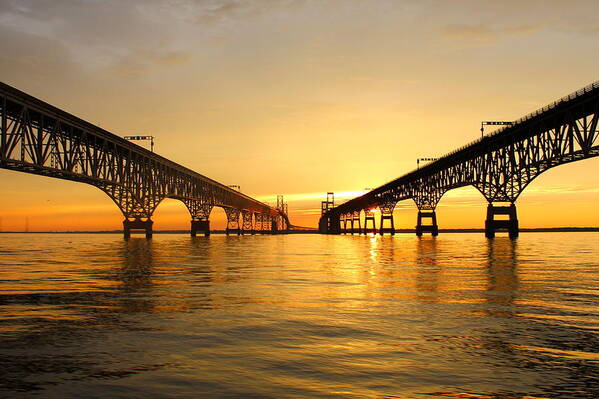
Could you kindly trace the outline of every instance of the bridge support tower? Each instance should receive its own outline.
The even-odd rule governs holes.
[[[140,218],[136,218],[132,220],[126,218],[123,222],[123,226],[124,238],[130,238],[132,231],[144,231],[146,238],[152,238],[153,234],[152,225],[153,227],[153,221],[150,219],[143,220]]]
[[[239,222],[239,218],[240,210],[236,208],[223,207],[225,211],[227,218],[227,226],[225,231],[226,235],[235,234],[239,235],[241,234]]]
[[[253,231],[253,223],[252,212],[250,211],[243,210],[241,211],[242,219],[242,225],[240,230],[240,234],[248,233],[252,233]]]
[[[393,213],[394,209],[397,202],[395,201],[389,201],[379,205],[379,206],[381,212],[379,233],[382,237],[382,235],[387,232],[394,236],[395,232]],[[389,227],[385,227],[385,221],[389,221]]]
[[[436,214],[435,210],[419,210],[418,212],[416,230],[416,235],[420,237],[426,232],[430,232],[432,236],[437,236],[439,233],[437,222]],[[430,219],[430,224],[423,224],[423,219]]]
[[[375,216],[371,209],[366,209],[365,212],[365,223],[364,228],[363,230],[364,234],[372,233],[376,233],[377,229],[376,228]],[[371,228],[367,227],[369,226],[369,222],[371,222]]]
[[[191,224],[190,233],[191,237],[196,237],[198,233],[202,234],[203,233],[206,237],[210,235],[210,223],[208,219],[204,219],[206,220],[191,220]]]
[[[507,230],[510,238],[516,238],[519,234],[519,223],[518,223],[516,207],[514,202],[507,206],[499,206],[489,203],[487,209],[487,218],[485,224],[485,236],[488,238],[495,238],[495,233],[499,230]],[[499,219],[494,218],[497,215],[507,216],[507,218]]]
[[[191,215],[190,232],[191,237],[196,237],[198,233],[202,233],[206,236],[210,236],[210,229],[209,216],[212,210],[213,205],[209,203],[190,199],[180,199],[186,206]]]
[[[361,228],[361,224],[360,215],[361,211],[359,210],[357,211],[353,211],[352,214],[352,227],[351,234],[361,234],[362,229]]]

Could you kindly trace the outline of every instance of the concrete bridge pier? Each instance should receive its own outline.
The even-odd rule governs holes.
[[[376,228],[376,224],[374,214],[371,210],[367,209],[369,210],[365,210],[365,220],[364,228],[363,230],[364,234],[372,233],[376,233],[377,229]],[[370,229],[368,226],[370,221],[372,226]]]
[[[152,238],[153,234],[152,225],[153,227],[153,222],[151,219],[143,220],[139,218],[132,219],[134,220],[126,219],[123,222],[123,226],[124,238],[130,238],[132,232],[137,231],[144,231],[146,238]]]
[[[190,231],[191,237],[196,237],[198,232],[199,233],[203,233],[206,237],[210,235],[210,224],[209,220],[205,219],[207,220],[192,220],[191,222],[191,226]]]
[[[352,228],[351,232],[352,236],[354,233],[361,234],[362,229],[361,228],[360,211],[354,211],[352,214]]]
[[[227,225],[225,231],[226,235],[235,234],[240,235],[241,231],[239,222],[239,218],[240,210],[235,208],[223,207],[227,217]]]
[[[496,206],[489,202],[487,209],[487,218],[485,224],[485,236],[488,238],[494,238],[497,231],[503,230],[507,230],[510,238],[516,238],[519,234],[519,223],[518,223],[516,207],[514,203],[512,203],[508,206]],[[500,215],[504,217],[500,219],[494,218],[496,215]]]
[[[209,216],[212,210],[213,206],[211,203],[185,198],[180,200],[186,205],[190,213],[191,219],[190,233],[191,237],[196,237],[198,233],[202,233],[206,236],[210,236],[210,227]]]
[[[392,200],[387,200],[384,202],[379,204],[379,208],[381,212],[379,233],[382,237],[386,231],[392,235],[396,234],[395,233],[394,221],[393,212],[395,207],[398,201]],[[385,227],[385,221],[389,221],[390,227]]]
[[[252,212],[250,211],[243,210],[241,211],[242,219],[242,225],[240,231],[241,236],[245,233],[253,233],[253,223]]]
[[[385,232],[389,233],[392,235],[396,234],[395,233],[394,220],[392,212],[388,214],[381,212],[380,225],[379,234],[382,236]],[[389,221],[389,227],[385,227],[385,221]]]
[[[418,212],[416,230],[416,236],[422,236],[426,232],[430,232],[432,236],[437,236],[439,233],[437,222],[436,214],[435,210],[431,210],[425,211],[419,210]],[[423,224],[423,219],[430,219],[430,224]]]
[[[328,220],[328,224],[327,231],[330,234],[341,234],[341,224],[340,215],[338,214],[332,214]]]

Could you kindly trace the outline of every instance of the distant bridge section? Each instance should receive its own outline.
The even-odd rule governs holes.
[[[349,220],[354,221],[364,212],[365,218],[373,220],[372,210],[380,209],[380,234],[387,232],[394,233],[393,212],[398,201],[412,199],[418,207],[416,234],[422,235],[425,231],[437,236],[438,228],[435,209],[443,195],[451,189],[467,186],[474,186],[481,192],[488,202],[485,230],[487,237],[494,237],[496,230],[507,230],[511,237],[517,237],[519,230],[515,202],[530,182],[545,171],[556,166],[597,156],[599,152],[598,132],[597,128],[599,115],[599,82],[595,82],[536,111],[496,131],[450,153],[427,165],[402,176],[363,195],[324,212],[320,220],[319,228],[322,233],[334,233],[349,232],[346,226]]]
[[[227,215],[227,233],[285,231],[291,226],[283,205],[273,208],[220,183],[171,161],[12,87],[0,82],[0,109],[1,125],[0,148],[0,168],[86,183],[97,187],[106,193],[116,204],[124,215],[123,227],[126,238],[134,230],[143,230],[148,238],[152,236],[152,215],[159,203],[166,198],[178,199],[185,204],[191,215],[191,233],[193,237],[199,232],[209,235],[209,216],[214,206],[222,207]]]

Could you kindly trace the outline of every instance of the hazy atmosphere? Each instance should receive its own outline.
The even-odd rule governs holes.
[[[514,120],[598,79],[599,29],[597,1],[429,1],[289,0],[107,1],[1,0],[0,5],[0,80],[119,135],[155,135],[157,153],[225,184],[240,185],[243,193],[273,204],[277,194],[285,194],[293,224],[316,227],[325,192],[336,191],[338,199],[350,198],[416,168],[416,157],[438,157],[479,137],[481,120]],[[122,215],[112,201],[97,188],[71,182],[2,170],[1,229],[21,231],[110,230],[121,228]],[[518,201],[521,227],[599,226],[597,158],[552,169],[533,182]],[[440,227],[482,227],[486,200],[472,187],[451,191],[441,200],[438,211]],[[153,217],[156,229],[188,229],[189,216],[182,203],[165,199]],[[408,201],[397,204],[397,227],[414,227],[416,207]],[[224,213],[219,209],[212,212],[214,228],[223,227]]]

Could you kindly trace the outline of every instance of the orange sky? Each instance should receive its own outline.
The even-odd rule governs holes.
[[[149,134],[156,136],[156,152],[225,184],[238,184],[246,194],[274,204],[276,194],[286,195],[293,224],[316,226],[321,198],[327,190],[352,195],[366,187],[375,187],[414,169],[416,157],[437,157],[479,137],[480,120],[513,120],[597,79],[599,25],[596,21],[599,4],[595,1],[481,1],[241,0],[113,1],[97,2],[38,0],[14,0],[0,3],[0,80],[120,135]],[[122,217],[116,206],[100,190],[82,184],[1,170],[0,230],[99,230],[120,228]],[[549,170],[530,185],[517,202],[521,227],[576,226],[599,226],[598,160],[589,160]],[[440,227],[483,227],[486,200],[471,187],[447,193],[438,207]],[[189,228],[186,207],[173,200],[165,200],[153,217],[156,229]],[[398,204],[397,226],[414,227],[416,216],[413,203]],[[213,227],[223,227],[224,213],[219,209],[213,212]]]

